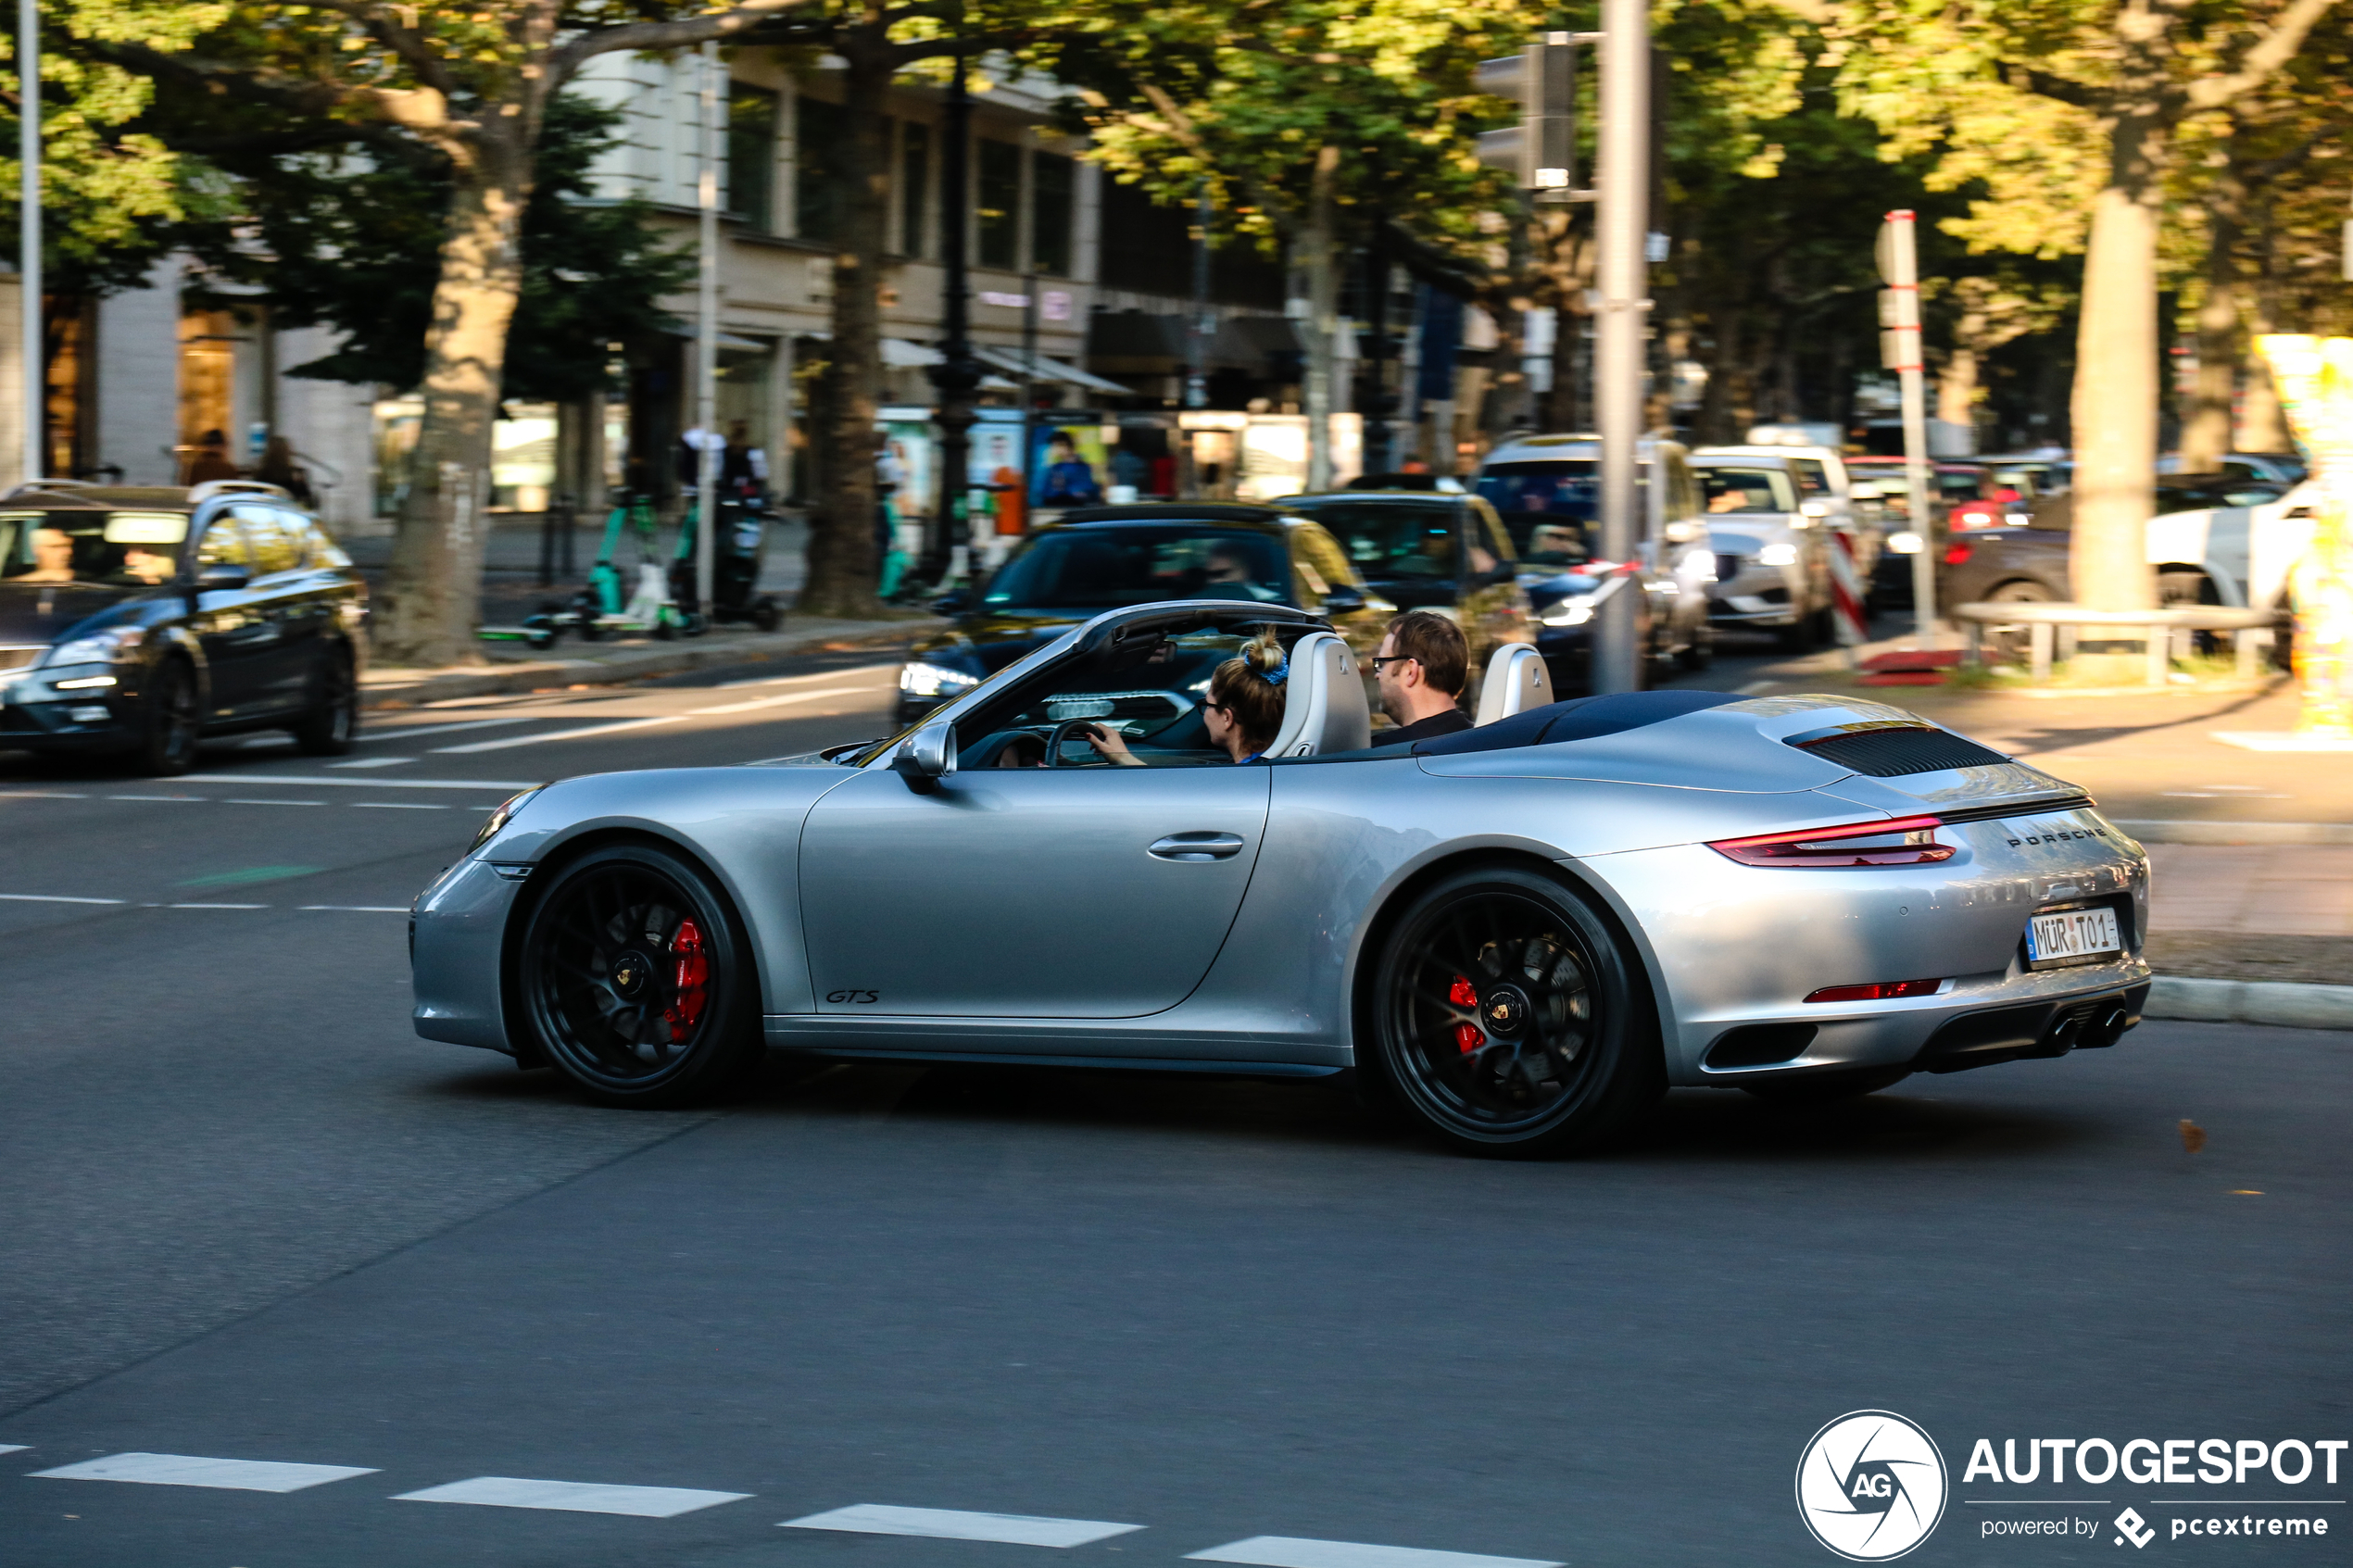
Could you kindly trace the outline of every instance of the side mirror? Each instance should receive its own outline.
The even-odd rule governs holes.
[[[219,562],[203,568],[195,579],[195,587],[197,592],[243,590],[250,583],[251,574],[245,566]]]
[[[953,728],[946,722],[924,726],[900,746],[889,766],[904,779],[910,789],[918,794],[929,794],[937,790],[940,779],[955,771],[957,749]]]
[[[1366,599],[1363,592],[1351,584],[1332,584],[1324,596],[1323,608],[1328,613],[1351,613],[1365,608]]]

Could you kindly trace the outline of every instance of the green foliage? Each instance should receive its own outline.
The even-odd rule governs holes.
[[[222,154],[221,166],[236,176],[245,223],[207,232],[197,250],[216,283],[266,290],[280,325],[331,324],[347,336],[340,352],[288,372],[319,379],[413,387],[423,374],[425,336],[451,184],[447,158],[411,143],[392,140],[356,152]],[[691,257],[661,245],[638,202],[586,204],[592,161],[611,142],[618,113],[573,95],[552,100],[538,152],[537,181],[522,222],[522,282],[506,363],[503,393],[517,399],[560,399],[584,395],[604,385],[609,344],[658,332],[670,323],[659,298],[687,285],[695,269]]]

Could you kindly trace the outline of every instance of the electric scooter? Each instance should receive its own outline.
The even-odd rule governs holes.
[[[650,496],[638,492],[617,492],[596,564],[590,571],[587,586],[564,606],[547,613],[548,625],[559,631],[568,626],[591,642],[608,633],[622,635],[648,633],[660,640],[701,634],[709,627],[707,619],[680,606],[673,598],[666,575],[657,561],[659,523]],[[635,592],[623,599],[624,575],[615,560],[625,536],[635,540],[639,558],[635,574]]]
[[[713,593],[708,614],[712,621],[749,621],[761,632],[774,632],[783,623],[784,611],[774,596],[756,592],[763,563],[766,536],[765,520],[745,499],[722,495],[717,504],[719,525],[714,536]],[[673,597],[690,611],[699,609],[697,592],[698,505],[690,505],[682,524],[671,573]]]

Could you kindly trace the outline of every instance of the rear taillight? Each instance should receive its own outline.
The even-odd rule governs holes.
[[[1875,1000],[1933,996],[1944,983],[1942,979],[1921,979],[1826,987],[1814,991],[1803,999],[1807,1003],[1822,1003]]]
[[[1927,815],[1710,842],[1707,847],[1730,859],[1747,865],[1792,868],[1829,868],[1927,864],[1947,860],[1957,853],[1957,847],[1941,844],[1934,835],[1941,823],[1939,817]]]
[[[1968,541],[1957,539],[1949,545],[1942,558],[1945,565],[1957,567],[1967,563],[1972,556],[1972,546]]]

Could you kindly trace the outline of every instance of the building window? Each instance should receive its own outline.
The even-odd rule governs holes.
[[[978,183],[976,209],[977,259],[979,266],[1011,270],[1018,267],[1022,148],[1014,144],[983,140],[978,143]]]
[[[900,191],[901,212],[900,253],[917,258],[927,256],[930,144],[929,125],[909,120],[901,126]]]
[[[726,213],[761,233],[773,232],[773,191],[779,95],[768,89],[731,82],[728,107],[724,203]]]
[[[1040,152],[1033,157],[1031,259],[1034,270],[1049,275],[1067,277],[1071,271],[1075,176],[1074,159]]]
[[[796,232],[801,238],[824,243],[838,239],[846,123],[841,106],[803,95],[797,99],[795,205]]]

